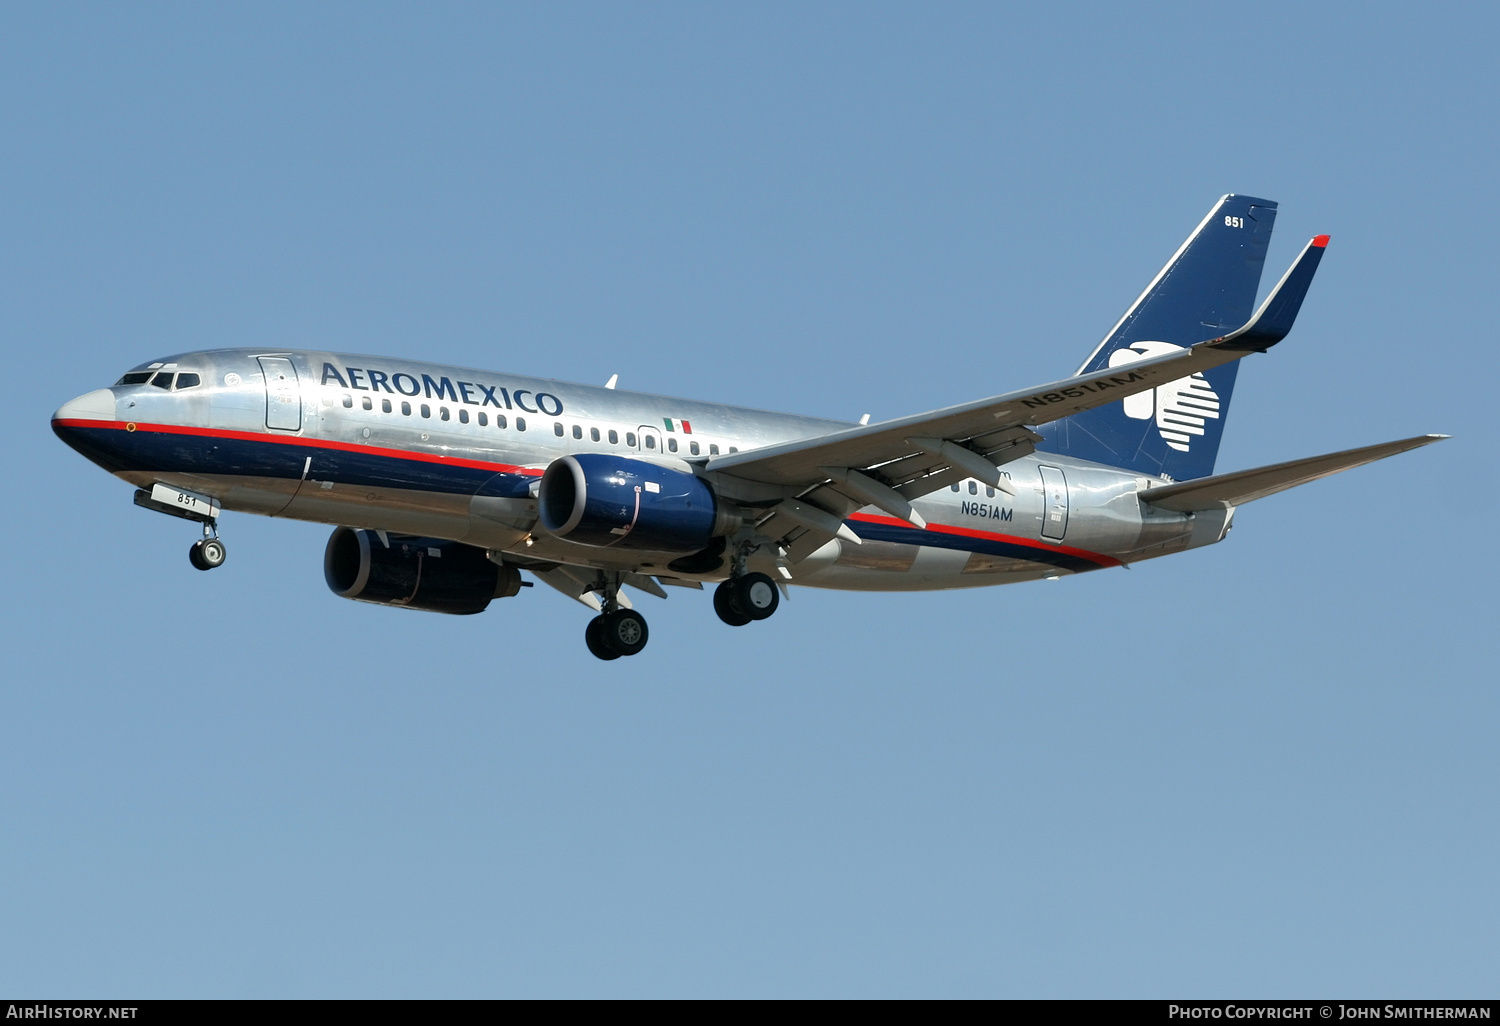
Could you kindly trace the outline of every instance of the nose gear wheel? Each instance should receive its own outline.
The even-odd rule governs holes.
[[[227,554],[223,543],[217,536],[203,538],[191,545],[189,553],[190,564],[197,569],[203,571],[215,569],[223,564]]]

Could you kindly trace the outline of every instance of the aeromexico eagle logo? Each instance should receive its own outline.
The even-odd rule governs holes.
[[[1123,401],[1124,412],[1130,418],[1140,420],[1154,419],[1161,437],[1174,450],[1189,452],[1192,436],[1203,436],[1206,420],[1220,418],[1220,398],[1201,372],[1126,397]],[[1158,341],[1137,341],[1110,354],[1109,367],[1121,366],[1146,359],[1184,351],[1185,347]]]

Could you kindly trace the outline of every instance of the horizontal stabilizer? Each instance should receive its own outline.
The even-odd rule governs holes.
[[[1142,501],[1162,509],[1181,512],[1190,512],[1234,507],[1324,477],[1445,439],[1447,435],[1430,434],[1243,471],[1150,489],[1140,494]]]

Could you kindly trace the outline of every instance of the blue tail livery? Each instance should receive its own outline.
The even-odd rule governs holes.
[[[1227,335],[1249,321],[1276,215],[1276,202],[1232,194],[1223,196],[1079,369],[1080,374],[1176,352],[1204,340]],[[1088,411],[1043,427],[1040,449],[1183,481],[1212,474],[1239,363],[1232,363],[1129,398],[1123,403]]]

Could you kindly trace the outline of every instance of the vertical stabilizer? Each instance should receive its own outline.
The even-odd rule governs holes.
[[[1275,202],[1231,193],[1218,202],[1079,369],[1080,374],[1171,353],[1236,330],[1250,320],[1276,213]],[[1211,475],[1235,381],[1238,360],[1208,371],[1042,427],[1041,449],[1178,480]]]

